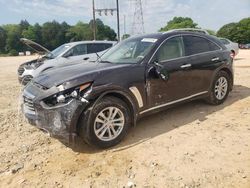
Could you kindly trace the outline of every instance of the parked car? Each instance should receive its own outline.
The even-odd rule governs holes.
[[[32,79],[37,76],[41,73],[55,67],[66,65],[70,65],[73,63],[80,63],[84,61],[96,61],[98,57],[102,55],[107,49],[112,47],[117,42],[107,41],[84,41],[68,43],[61,46],[57,48],[51,52],[44,47],[34,42],[27,39],[21,39],[22,42],[40,54],[47,54],[41,58],[31,61],[25,63],[19,66],[18,71],[18,76],[19,82],[25,85]]]
[[[148,34],[130,38],[114,46],[95,63],[88,63],[59,68],[45,72],[37,77],[24,88],[23,95],[24,100],[23,109],[24,113],[30,123],[41,129],[48,131],[51,135],[62,140],[66,139],[72,141],[76,136],[80,136],[89,144],[104,148],[113,146],[120,142],[127,133],[129,128],[135,125],[138,119],[144,116],[173,106],[180,103],[197,99],[204,99],[211,104],[216,105],[222,104],[226,99],[233,86],[234,75],[233,70],[233,60],[230,56],[231,52],[224,46],[218,38],[208,35],[193,32],[175,31],[164,33]]]
[[[231,41],[228,39],[224,38],[220,38],[221,42],[232,52],[232,57],[234,58],[237,54],[238,56],[239,51],[239,47],[238,43],[235,43]]]

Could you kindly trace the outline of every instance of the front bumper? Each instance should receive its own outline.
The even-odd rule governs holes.
[[[24,102],[22,106],[23,112],[26,118],[28,119],[29,123],[44,131],[48,132],[51,136],[56,138],[63,142],[70,143],[74,142],[75,138],[77,135],[77,126],[78,120],[83,111],[87,106],[88,104],[81,101],[77,99],[70,100],[67,104],[59,105],[52,107],[47,106],[43,101],[36,102],[33,94],[27,94],[27,90],[24,94]]]

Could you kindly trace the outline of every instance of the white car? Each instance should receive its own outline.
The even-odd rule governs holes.
[[[220,38],[220,40],[227,48],[227,49],[231,51],[232,53],[233,59],[237,54],[238,56],[239,51],[239,47],[238,43],[235,43],[231,41],[228,39],[224,38]]]
[[[21,84],[25,85],[32,79],[37,76],[41,73],[49,69],[60,66],[65,66],[74,64],[79,63],[83,63],[87,61],[95,61],[103,54],[110,48],[116,44],[116,42],[110,41],[82,41],[69,43],[62,45],[51,52],[47,49],[40,45],[30,40],[22,38],[21,41],[28,46],[40,54],[47,54],[35,60],[30,61],[20,65],[18,69],[18,79]]]

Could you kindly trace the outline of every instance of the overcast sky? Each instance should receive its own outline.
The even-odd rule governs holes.
[[[144,19],[146,32],[154,32],[165,26],[167,22],[175,16],[184,16],[191,17],[200,27],[214,30],[218,30],[223,25],[232,22],[236,22],[246,17],[250,17],[250,0],[172,0],[142,0],[143,4]],[[0,0],[0,24],[19,23],[21,19],[25,19],[32,24],[37,22],[42,24],[47,21],[56,20],[60,22],[65,21],[72,25],[79,21],[88,22],[92,17],[92,0]],[[123,17],[126,15],[126,29],[128,33],[131,32],[131,27],[134,9],[133,0],[120,0],[121,18],[121,31],[124,31]],[[115,0],[96,0],[96,4],[97,8],[103,8],[107,7],[111,8],[115,6]],[[116,16],[102,16],[101,19],[107,24],[116,29]]]

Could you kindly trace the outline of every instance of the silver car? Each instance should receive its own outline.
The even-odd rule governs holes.
[[[220,38],[221,42],[227,47],[228,51],[229,49],[232,53],[232,57],[234,58],[237,54],[238,56],[239,51],[239,47],[238,43],[235,43],[231,41],[228,39],[224,38]]]
[[[21,84],[25,85],[32,79],[37,76],[41,73],[47,70],[55,67],[64,66],[80,63],[83,63],[87,61],[96,61],[105,51],[110,48],[117,43],[116,42],[110,41],[82,41],[69,43],[62,45],[51,52],[47,49],[40,45],[30,40],[26,39],[21,39],[22,42],[40,54],[46,54],[35,60],[30,61],[20,65],[18,69],[18,79]]]

